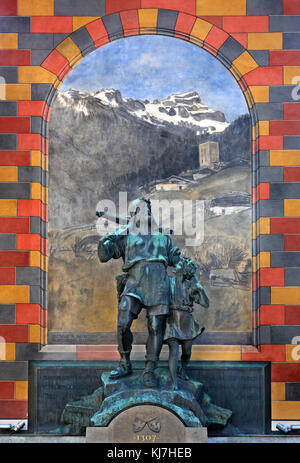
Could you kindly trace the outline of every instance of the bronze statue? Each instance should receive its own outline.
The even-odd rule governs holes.
[[[169,369],[174,389],[178,389],[178,376],[184,380],[188,380],[186,373],[186,368],[190,360],[193,341],[204,331],[205,327],[197,320],[193,316],[193,304],[196,303],[204,307],[209,307],[209,300],[205,291],[197,279],[195,274],[196,270],[196,265],[190,258],[182,257],[177,264],[174,272],[175,276],[170,277],[170,313],[167,320],[164,338],[164,342],[168,344],[169,348]],[[182,352],[181,359],[181,365],[178,375],[177,373],[178,363],[179,345],[181,345]]]
[[[119,366],[111,372],[110,377],[116,379],[132,373],[130,358],[132,348],[133,336],[131,330],[131,325],[144,307],[147,312],[148,338],[146,345],[146,362],[143,374],[143,382],[146,387],[157,387],[157,382],[154,372],[158,362],[162,346],[166,320],[169,313],[169,302],[170,294],[167,267],[178,264],[180,253],[179,247],[175,247],[170,236],[163,234],[155,223],[151,214],[151,201],[145,198],[141,198],[134,201],[131,207],[131,217],[124,226],[120,228],[114,233],[108,233],[99,240],[98,249],[98,255],[101,262],[106,262],[112,259],[123,259],[123,270],[126,276],[120,277],[118,283],[120,292],[118,310],[118,325],[117,329],[118,347],[120,358]],[[97,212],[98,217],[105,214]]]

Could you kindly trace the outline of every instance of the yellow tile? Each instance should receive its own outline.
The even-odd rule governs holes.
[[[42,158],[42,168],[46,171],[48,171],[48,155],[43,155]]]
[[[253,140],[256,140],[258,136],[258,123],[253,126],[252,127],[252,136]]]
[[[32,343],[40,343],[41,341],[41,326],[39,325],[29,325],[29,342]]]
[[[18,75],[19,83],[53,83],[57,80],[57,76],[51,72],[45,69],[40,66],[19,66],[18,71]]]
[[[30,251],[30,266],[33,267],[41,267],[41,253],[38,251]]]
[[[156,33],[156,30],[154,32],[153,29],[156,29],[157,26],[158,9],[139,9],[138,12],[140,31],[141,34],[150,32],[147,30],[142,31],[144,30],[142,29],[152,29],[152,34],[153,33]]]
[[[283,382],[272,382],[271,385],[271,397],[273,401],[280,400],[285,400],[285,383]]]
[[[15,399],[23,400],[27,400],[28,398],[28,381],[16,381],[15,384]]]
[[[89,17],[86,16],[82,17],[73,17],[73,31],[74,31],[97,19],[99,19],[99,17]]]
[[[199,16],[204,16],[215,15],[219,16],[226,15],[246,15],[246,0],[196,0],[196,14]]]
[[[29,290],[29,286],[0,286],[0,297],[1,303],[29,303],[29,298],[30,294]]]
[[[17,201],[12,199],[10,200],[0,199],[0,216],[2,217],[9,216],[9,217],[18,215],[17,214]]]
[[[269,102],[269,87],[267,86],[250,86],[249,89],[252,94],[253,98],[256,103],[267,102]]]
[[[277,304],[296,305],[300,304],[300,287],[271,287],[271,304]]]
[[[42,270],[45,270],[43,271],[48,272],[48,256],[41,256],[43,257],[42,266]]]
[[[262,136],[268,136],[269,134],[269,121],[259,121],[258,125],[259,129],[259,135]]]
[[[42,202],[47,205],[48,203],[48,188],[43,186],[42,189]]]
[[[6,359],[7,361],[11,361],[15,360],[15,343],[6,343]]]
[[[284,216],[291,217],[296,217],[300,216],[300,199],[287,199],[285,200],[284,201]]]
[[[54,0],[18,0],[18,16],[54,16]]]
[[[300,166],[300,150],[270,150],[270,165],[273,166]]]
[[[283,73],[284,85],[296,85],[300,83],[300,77],[299,79],[300,73],[300,66],[284,66],[283,69]],[[297,93],[297,88],[296,91]]]
[[[300,401],[272,401],[272,419],[275,420],[299,420],[300,414]]]
[[[190,41],[198,44],[200,42],[196,39],[200,39],[202,41],[204,41],[207,36],[209,32],[213,26],[212,24],[199,18],[197,18],[191,31],[190,36]]]
[[[10,33],[4,34],[6,33],[0,33],[0,49],[17,49],[18,47],[18,34],[16,33]]]
[[[78,47],[70,37],[67,37],[66,39],[57,46],[57,50],[68,60],[71,66],[74,66],[82,57],[80,49]]]
[[[32,152],[31,150],[31,166],[41,166],[41,152],[37,150],[33,150]]]
[[[293,344],[291,345],[286,345],[286,361],[289,362],[299,362],[300,360],[300,344]]]
[[[250,93],[249,88],[247,88],[245,92],[244,90],[244,96],[245,98],[249,109],[251,109],[254,103],[254,102],[251,92]],[[239,75],[238,77],[238,81],[240,79],[241,75]]]
[[[31,98],[31,85],[27,84],[6,84],[5,87],[5,99],[10,100],[30,100]]]
[[[39,183],[31,183],[31,199],[36,199],[41,200],[42,198],[42,185]]]
[[[270,266],[270,252],[260,252],[257,256],[257,269],[264,268],[269,268]]]
[[[18,168],[14,166],[4,166],[0,167],[0,182],[18,182]],[[1,159],[0,161],[1,163]]]
[[[258,234],[270,234],[270,218],[268,217],[261,217],[257,222],[258,226],[258,230],[259,230]]]
[[[233,66],[243,75],[257,68],[259,66],[258,65],[252,57],[247,51],[245,51],[237,58],[232,62],[232,66]]]
[[[248,48],[251,50],[275,50],[282,49],[283,45],[283,36],[282,32],[277,32],[271,33],[265,32],[267,33],[248,33]]]
[[[207,351],[199,352],[195,351],[197,352],[192,352],[191,360],[212,361],[240,361],[241,359],[241,352],[233,351]]]

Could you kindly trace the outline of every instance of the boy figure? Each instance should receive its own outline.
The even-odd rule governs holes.
[[[163,335],[166,321],[169,310],[169,278],[167,272],[167,267],[176,265],[179,259],[180,252],[179,248],[174,246],[170,237],[161,233],[151,217],[151,205],[150,200],[142,198],[135,201],[132,210],[132,217],[124,227],[117,230],[114,234],[110,233],[101,238],[98,245],[98,255],[101,262],[107,262],[112,258],[116,259],[123,258],[123,270],[127,276],[119,281],[119,290],[122,289],[119,296],[117,337],[120,357],[119,367],[111,372],[110,377],[116,379],[131,374],[132,370],[130,359],[130,355],[132,348],[133,337],[131,327],[133,320],[137,318],[143,307],[147,312],[148,336],[146,347],[146,363],[143,375],[143,382],[146,387],[157,387],[157,382],[154,372],[158,362],[163,342]]]
[[[196,270],[196,265],[190,258],[182,257],[176,266],[174,273],[175,277],[169,277],[170,281],[170,292],[171,296],[170,307],[170,314],[167,320],[163,343],[167,343],[169,347],[169,369],[173,385],[173,389],[178,389],[178,375],[182,380],[187,380],[186,369],[191,357],[192,345],[194,340],[204,331],[205,327],[197,320],[193,316],[193,304],[196,303],[207,308],[209,307],[209,299],[204,289],[198,281],[195,274]],[[182,352],[181,359],[181,366],[178,374],[177,372],[178,364],[179,345],[181,345]]]

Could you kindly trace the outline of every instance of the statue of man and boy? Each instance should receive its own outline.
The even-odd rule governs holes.
[[[209,301],[206,293],[196,277],[196,265],[191,259],[180,256],[181,252],[174,244],[170,236],[164,233],[156,224],[151,213],[151,203],[149,199],[140,198],[131,203],[131,217],[124,226],[119,228],[115,233],[108,233],[99,240],[98,247],[98,255],[101,262],[122,258],[124,274],[117,277],[118,300],[118,320],[117,333],[118,349],[120,356],[119,366],[110,373],[110,378],[115,379],[130,375],[132,371],[130,357],[133,340],[131,329],[132,324],[143,308],[146,310],[148,337],[146,344],[146,360],[144,370],[142,374],[144,387],[157,387],[157,379],[154,373],[158,363],[160,353],[164,343],[169,346],[169,369],[174,389],[178,388],[178,376],[182,379],[186,379],[186,367],[191,357],[192,342],[204,331],[204,326],[193,317],[193,304],[197,303],[205,307],[209,307]],[[180,344],[182,349],[180,373],[177,373],[179,348]],[[167,271],[168,267],[174,267],[174,276],[169,276]],[[103,216],[104,212],[96,212],[99,217]]]

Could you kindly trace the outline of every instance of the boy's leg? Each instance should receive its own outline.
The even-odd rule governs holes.
[[[185,340],[184,342],[183,340],[181,344],[182,346],[181,365],[179,375],[182,379],[188,379],[188,377],[186,374],[186,368],[189,362],[191,357],[192,347],[193,341],[191,340]]]
[[[175,339],[170,339],[169,341],[168,339],[169,352],[169,356],[168,363],[170,375],[172,380],[173,386],[174,389],[178,389],[178,380],[177,373],[178,365],[179,345],[178,341]]]

